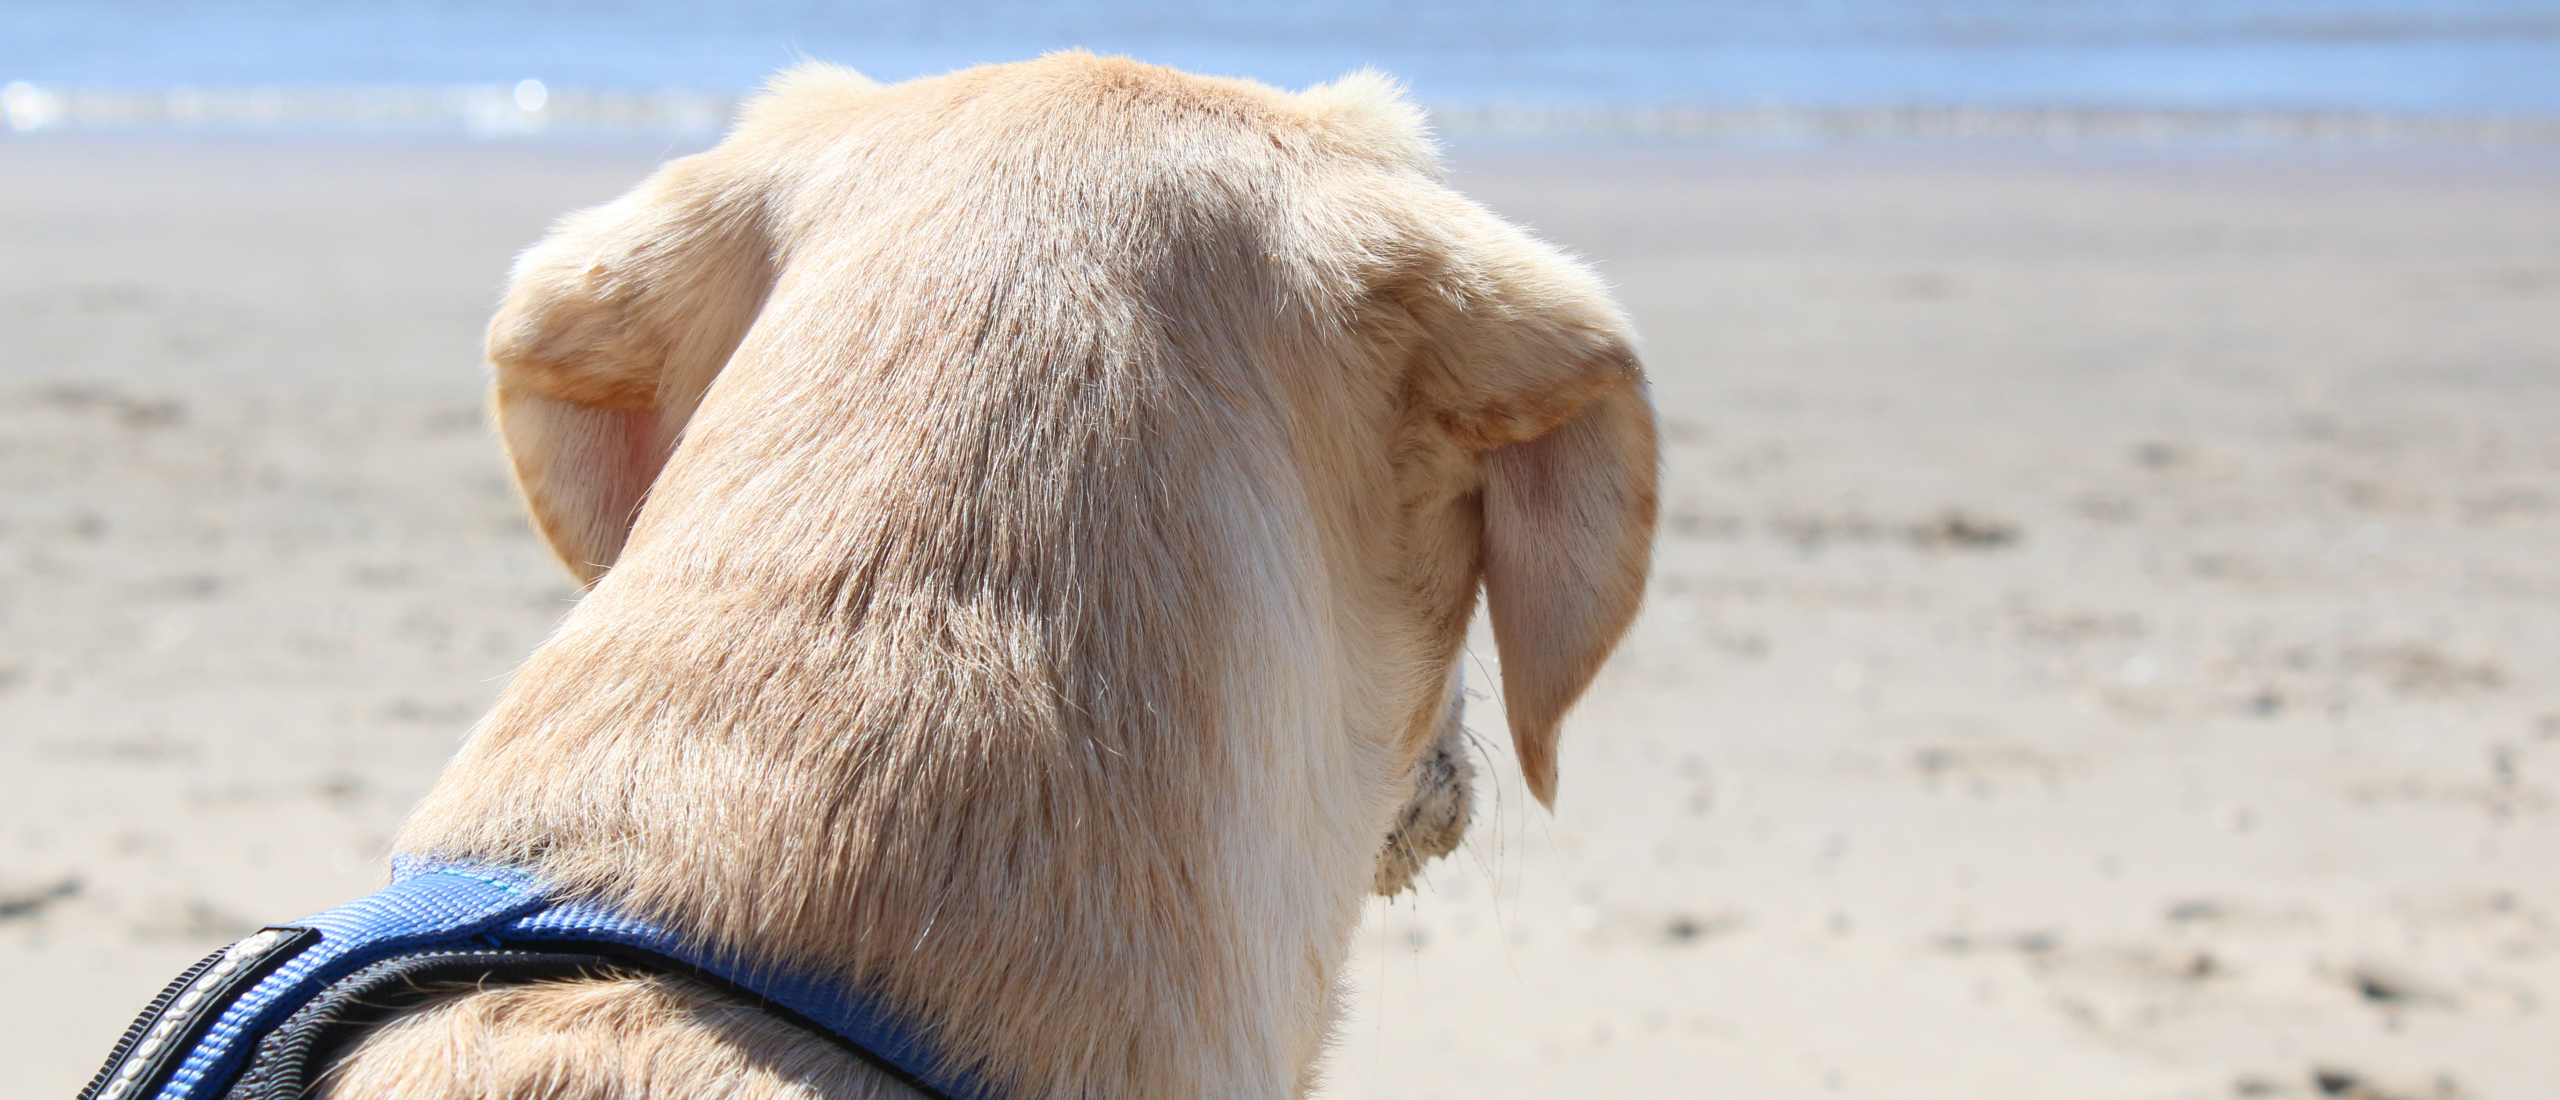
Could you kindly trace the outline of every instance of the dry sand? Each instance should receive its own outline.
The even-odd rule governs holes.
[[[1983,1100],[2324,1096],[2535,1100],[2560,1082],[2560,220],[2560,157],[2482,152],[2050,151],[1947,147],[1848,151],[1478,145],[1459,149],[1457,184],[1602,263],[1646,329],[1669,446],[1666,520],[1650,608],[1567,734],[1561,810],[1550,820],[1510,785],[1487,792],[1472,845],[1365,927],[1330,1097],[1849,1096]],[[67,1096],[139,1003],[188,960],[247,929],[344,901],[380,880],[383,841],[498,684],[574,595],[521,522],[478,414],[476,333],[508,257],[560,210],[615,194],[667,149],[626,143],[48,137],[0,141],[0,898],[0,1093]]]

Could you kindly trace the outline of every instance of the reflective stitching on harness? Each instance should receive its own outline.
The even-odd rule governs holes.
[[[968,1075],[948,1072],[922,1035],[859,992],[831,980],[785,973],[714,953],[660,926],[591,900],[551,896],[533,877],[502,866],[400,862],[385,889],[292,926],[262,931],[192,971],[143,1014],[81,1100],[223,1100],[262,1039],[300,1008],[358,970],[385,960],[462,947],[504,947],[539,953],[592,951],[706,981],[785,1020],[834,1040],[913,1088],[951,1100],[988,1100],[989,1094]]]

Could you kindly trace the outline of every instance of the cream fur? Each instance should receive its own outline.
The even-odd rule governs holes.
[[[1643,587],[1655,503],[1653,427],[1625,318],[1589,271],[1443,187],[1421,116],[1385,77],[1364,72],[1301,94],[1073,52],[887,87],[819,65],[784,74],[716,150],[672,162],[624,199],[569,217],[519,261],[489,338],[501,432],[543,533],[593,590],[528,662],[400,836],[400,852],[512,861],[756,957],[845,974],[925,1025],[959,1065],[1019,1097],[1281,1097],[1310,1085],[1363,893],[1455,839],[1417,762],[1446,744],[1454,665],[1480,582],[1489,590],[1517,743],[1539,798],[1552,798],[1554,728],[1624,629]],[[894,1096],[894,1087],[802,1036],[761,1027],[680,983],[630,977],[454,995],[379,1030],[340,1066],[332,1097]]]

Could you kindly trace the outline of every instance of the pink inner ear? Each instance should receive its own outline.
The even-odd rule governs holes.
[[[1653,524],[1656,456],[1649,410],[1637,390],[1603,394],[1547,435],[1486,453],[1483,525],[1484,582],[1489,616],[1502,662],[1504,700],[1517,752],[1533,796],[1552,805],[1556,727],[1623,633],[1642,596]]]

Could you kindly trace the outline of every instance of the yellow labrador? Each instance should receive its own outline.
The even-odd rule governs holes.
[[[839,977],[875,994],[998,1095],[1061,1098],[1288,1097],[1312,1081],[1364,892],[1393,888],[1463,828],[1463,758],[1452,751],[1455,662],[1481,585],[1498,643],[1511,733],[1533,794],[1552,800],[1557,728],[1638,607],[1655,513],[1656,438],[1628,322],[1590,271],[1441,185],[1421,116],[1386,79],[1365,73],[1298,94],[1073,52],[886,87],[819,65],[781,76],[717,149],[670,163],[625,198],[569,217],[519,261],[487,342],[504,442],[541,531],[592,591],[533,656],[396,842],[404,855],[508,863],[754,959]],[[680,977],[621,975],[447,993],[369,1031],[324,1083],[338,1099],[907,1096],[906,1086],[801,1030]]]

